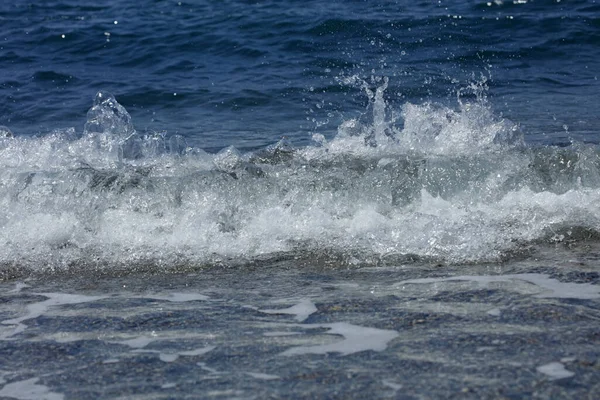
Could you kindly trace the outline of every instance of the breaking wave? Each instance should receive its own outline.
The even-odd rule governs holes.
[[[341,266],[384,260],[430,260],[447,263],[497,262],[537,244],[596,239],[600,232],[600,153],[596,145],[573,144],[566,147],[534,147],[526,145],[518,125],[494,114],[485,97],[485,82],[475,83],[459,92],[455,108],[428,102],[421,104],[405,103],[398,111],[385,104],[386,77],[366,83],[352,76],[347,83],[361,86],[369,99],[368,110],[359,118],[344,121],[331,139],[317,132],[313,137],[314,145],[297,148],[284,139],[266,148],[243,153],[230,146],[215,154],[188,146],[184,137],[137,133],[126,109],[109,93],[98,93],[81,134],[74,129],[59,130],[42,137],[15,137],[6,126],[0,131],[0,279],[41,271],[126,271],[148,269],[169,271],[215,264],[241,264],[264,258],[293,257],[316,262],[325,256]]]

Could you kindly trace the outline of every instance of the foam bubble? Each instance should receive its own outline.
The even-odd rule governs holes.
[[[166,383],[160,386],[162,387],[160,388],[165,389],[169,389],[177,387],[177,384],[175,383]]]
[[[206,371],[210,374],[219,374],[219,370],[218,372],[217,370],[207,366],[206,363],[200,362],[199,362],[195,365],[198,365],[202,370]]]
[[[177,354],[173,354],[160,352],[159,354],[159,358],[161,361],[169,363],[172,362],[176,361],[179,357],[179,355]]]
[[[382,380],[383,385],[390,388],[391,389],[395,392],[403,388],[403,384],[399,384],[393,381],[388,379],[383,379],[385,380]]]
[[[25,330],[27,326],[21,322],[36,318],[43,315],[52,307],[64,305],[69,305],[96,301],[107,297],[105,296],[92,296],[78,295],[59,293],[32,293],[36,295],[47,297],[47,300],[30,304],[26,306],[27,314],[21,317],[2,321],[0,323],[7,325],[15,325],[15,329],[10,336],[15,335]]]
[[[210,299],[208,296],[200,294],[194,293],[170,293],[167,295],[162,296],[160,295],[151,295],[143,296],[143,298],[159,300],[173,302],[178,302],[201,301],[205,301]]]
[[[494,308],[492,309],[487,311],[486,313],[489,315],[497,317],[501,315],[502,313],[502,311],[498,308]]]
[[[545,364],[537,367],[536,370],[541,373],[547,376],[552,380],[568,378],[573,376],[576,374],[567,370],[562,363],[558,362],[550,362],[552,363]]]
[[[267,374],[263,373],[251,372],[244,372],[244,374],[245,374],[252,377],[256,379],[263,380],[273,380],[280,379],[280,377],[276,375]]]
[[[144,348],[149,345],[149,344],[158,340],[159,340],[159,338],[155,336],[150,337],[148,336],[140,336],[134,338],[117,342],[111,342],[114,343],[122,344],[135,349],[140,349]]]
[[[205,354],[215,349],[217,346],[209,346],[205,347],[187,351],[173,352],[168,352],[157,350],[152,350],[148,349],[138,348],[132,351],[134,353],[153,353],[158,354],[160,360],[164,362],[169,363],[176,361],[180,356],[187,357],[200,356]]]
[[[4,386],[0,391],[0,396],[5,397],[22,400],[64,400],[64,395],[59,393],[51,392],[49,387],[38,384],[39,378],[32,378],[26,380],[9,383],[4,385]]]
[[[282,309],[263,309],[257,310],[263,313],[270,314],[287,314],[295,316],[296,321],[301,322],[305,320],[312,314],[318,311],[314,303],[308,299],[302,299],[299,303],[295,305],[288,308]]]
[[[290,356],[292,355],[315,354],[340,353],[346,355],[364,351],[382,351],[386,349],[389,342],[399,336],[398,332],[392,330],[388,330],[359,326],[342,322],[341,323],[296,325],[299,327],[310,329],[324,328],[328,329],[327,334],[340,335],[345,338],[341,341],[325,345],[307,346],[300,346],[291,348],[283,352],[282,355]]]
[[[529,273],[529,274],[500,275],[482,276],[459,276],[443,278],[425,278],[402,281],[395,284],[396,287],[402,287],[407,284],[435,284],[444,282],[461,281],[476,282],[480,284],[486,285],[493,282],[510,282],[521,281],[528,282],[535,285],[541,289],[543,289],[533,296],[541,298],[562,298],[585,299],[596,299],[600,298],[600,287],[596,285],[585,283],[577,283],[561,282],[544,274]],[[512,286],[511,287],[518,290],[518,287]]]
[[[203,355],[215,349],[217,347],[215,346],[208,346],[204,347],[192,350],[177,353],[181,356],[198,356]]]
[[[7,127],[2,125],[0,125],[0,139],[7,138],[12,138],[14,135],[11,130]]]

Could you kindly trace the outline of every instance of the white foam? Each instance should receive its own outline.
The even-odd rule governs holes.
[[[64,400],[64,395],[62,394],[51,392],[47,386],[37,384],[40,378],[32,378],[30,379],[6,384],[0,391],[0,397],[7,397],[20,400]]]
[[[536,368],[537,371],[548,376],[553,380],[567,378],[571,377],[576,374],[565,369],[564,365],[560,362],[552,362],[547,364],[540,366]]]
[[[482,276],[473,276],[469,275],[440,278],[427,278],[407,280],[396,283],[395,286],[400,287],[406,284],[433,284],[442,282],[461,281],[468,281],[486,285],[493,282],[506,282],[523,281],[528,282],[537,286],[542,290],[533,296],[541,298],[561,298],[584,299],[596,299],[600,298],[600,286],[587,283],[576,283],[562,282],[552,278],[544,274],[530,273],[528,274],[496,275]]]
[[[245,374],[250,376],[256,379],[263,380],[273,380],[280,379],[280,377],[276,375],[267,374],[263,373],[251,372],[244,372]]]
[[[294,163],[250,163],[254,155],[228,148],[214,156],[195,148],[180,154],[164,154],[164,138],[137,135],[126,110],[108,95],[92,106],[83,136],[67,130],[36,138],[14,137],[0,146],[0,205],[11,212],[0,214],[0,264],[20,265],[27,269],[59,270],[68,264],[71,271],[91,265],[103,265],[106,273],[116,266],[141,265],[164,270],[229,258],[245,260],[275,252],[296,251],[299,243],[310,245],[308,250],[330,249],[347,253],[378,255],[414,254],[455,263],[497,261],[521,245],[544,238],[554,226],[578,226],[595,231],[600,230],[600,190],[593,187],[595,150],[571,147],[579,176],[558,177],[558,189],[539,187],[533,157],[529,152],[513,151],[520,140],[517,128],[507,120],[493,114],[482,93],[485,83],[464,88],[477,96],[477,102],[459,102],[457,110],[427,102],[420,105],[407,103],[402,107],[403,127],[399,128],[385,102],[386,79],[366,83],[355,77],[349,80],[366,92],[372,116],[370,124],[352,119],[341,124],[337,136],[329,141],[317,135],[321,147],[309,146],[290,153]],[[190,294],[155,298],[172,301],[206,300]],[[126,141],[139,147],[139,154],[127,159]]]
[[[561,364],[562,363],[570,363],[576,361],[576,357],[564,357],[560,359]]]
[[[270,332],[267,332],[263,333],[264,336],[269,337],[276,337],[293,336],[301,334],[301,332],[285,331],[274,331]]]
[[[175,361],[181,356],[185,357],[198,356],[203,355],[215,349],[217,346],[209,346],[201,348],[187,351],[177,352],[166,352],[158,350],[154,350],[138,349],[131,351],[137,353],[155,353],[159,355],[159,359],[164,362],[170,363]]]
[[[177,387],[177,384],[175,383],[166,383],[160,386],[162,387],[160,388],[164,389],[168,389]]]
[[[488,310],[486,313],[489,315],[497,317],[501,315],[502,313],[500,309],[498,308],[493,308],[495,309]]]
[[[538,274],[523,274],[519,275],[514,275],[516,278],[526,280],[549,291],[548,292],[544,292],[535,296],[542,298],[562,298],[585,299],[596,299],[600,298],[600,286],[584,283],[575,283],[561,282],[546,275]]]
[[[203,355],[215,349],[217,347],[215,346],[207,346],[205,347],[187,351],[177,353],[181,356],[198,356]]]
[[[263,313],[270,314],[285,314],[294,315],[296,320],[300,322],[305,320],[312,314],[318,311],[315,305],[311,300],[307,299],[302,299],[299,303],[295,305],[288,308],[282,309],[263,309],[257,310]]]
[[[88,335],[78,333],[66,332],[58,332],[53,335],[45,335],[45,337],[49,339],[52,338],[58,343],[68,343],[83,340],[89,339],[89,337],[96,336],[92,334]]]
[[[25,330],[27,326],[21,322],[31,319],[36,318],[45,314],[49,308],[57,306],[78,304],[82,303],[91,302],[106,298],[106,296],[89,296],[58,293],[32,293],[35,295],[47,297],[49,299],[42,301],[26,305],[27,314],[21,317],[13,319],[1,321],[0,323],[7,325],[16,325],[15,330],[8,336],[12,336]]]
[[[141,296],[141,298],[151,299],[158,300],[173,302],[178,302],[201,301],[205,301],[211,299],[208,296],[196,293],[170,293],[166,295],[153,295]]]
[[[388,379],[383,379],[385,380],[382,380],[383,385],[390,388],[395,392],[403,388],[403,384],[399,384],[393,381]]]
[[[15,284],[15,288],[12,290],[8,292],[11,293],[18,293],[22,291],[22,289],[29,287],[31,286],[22,282],[18,282]]]
[[[197,362],[199,363],[195,364],[202,368],[201,369],[210,373],[211,374],[219,374],[220,372],[215,369],[212,368],[207,366],[206,363],[202,362]]]
[[[386,349],[389,342],[399,336],[398,332],[392,330],[388,330],[359,326],[342,322],[337,323],[297,325],[306,329],[311,329],[324,328],[328,329],[327,334],[336,335],[340,335],[345,338],[338,342],[322,345],[293,347],[283,352],[282,355],[291,356],[291,355],[314,354],[339,353],[346,355],[364,351],[382,351]]]
[[[178,354],[166,353],[162,353],[162,351],[159,355],[159,359],[164,362],[166,362],[168,363],[176,361],[179,357],[179,355]]]
[[[147,336],[138,336],[140,337],[132,338],[132,339],[115,342],[109,342],[111,343],[120,344],[128,346],[135,349],[140,349],[144,348],[151,343],[156,341],[160,339],[159,338],[155,336],[151,337]]]

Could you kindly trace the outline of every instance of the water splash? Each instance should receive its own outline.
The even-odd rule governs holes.
[[[188,146],[183,138],[159,133],[138,134],[128,113],[112,96],[100,93],[91,109],[82,136],[73,129],[61,130],[41,138],[5,137],[0,150],[0,272],[3,277],[24,275],[30,271],[115,271],[188,268],[209,263],[243,263],[256,258],[273,257],[283,253],[318,259],[328,255],[342,264],[370,263],[385,259],[425,259],[451,263],[499,261],[537,243],[552,243],[600,237],[600,153],[594,145],[574,145],[568,148],[526,148],[517,125],[494,114],[485,97],[485,82],[469,86],[462,91],[456,108],[430,103],[403,105],[398,115],[385,100],[388,79],[373,79],[369,85],[357,80],[353,83],[366,93],[369,103],[364,117],[344,122],[331,140],[317,134],[318,145],[295,149],[284,137],[277,144],[246,154],[230,146],[214,155]]]
[[[124,142],[136,135],[136,131],[131,121],[131,117],[124,107],[118,103],[112,94],[105,92],[98,92],[94,100],[94,104],[87,114],[87,121],[84,128],[84,134],[106,134],[118,137]]]
[[[425,155],[445,155],[450,156],[489,152],[524,146],[523,134],[518,125],[504,118],[500,118],[495,115],[487,101],[487,78],[484,76],[457,91],[458,109],[430,102],[419,104],[406,103],[401,108],[400,117],[401,125],[385,100],[385,93],[389,83],[388,78],[373,77],[370,84],[356,76],[341,80],[345,84],[361,87],[370,101],[362,118],[350,119],[342,123],[335,138],[327,144],[330,152],[350,152],[363,154],[402,153],[419,153]],[[319,138],[320,145],[326,143]]]
[[[388,87],[389,81],[389,77],[371,77],[371,82],[367,82],[356,75],[340,79],[341,84],[358,87],[365,93],[368,99],[367,109],[361,118],[348,120],[343,122],[338,129],[337,139],[345,139],[349,137],[359,137],[367,147],[383,147],[394,142],[394,130],[393,125],[395,120],[388,118],[388,106],[384,96],[385,92]]]
[[[8,127],[0,125],[0,139],[7,138],[11,138],[14,136],[12,132]]]

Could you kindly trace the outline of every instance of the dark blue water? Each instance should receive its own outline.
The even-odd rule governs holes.
[[[141,2],[64,0],[40,2],[6,2],[0,5],[0,124],[0,237],[3,276],[21,275],[24,268],[37,270],[146,267],[171,268],[194,265],[247,262],[262,257],[296,254],[338,259],[350,264],[419,259],[453,263],[509,260],[537,245],[586,240],[600,236],[600,102],[600,5],[593,1],[376,1],[147,1]]]
[[[355,75],[368,81],[372,75],[391,78],[385,99],[396,109],[406,102],[438,101],[452,104],[458,90],[485,75],[489,89],[487,93],[496,112],[521,125],[528,142],[563,143],[571,138],[598,143],[600,51],[600,5],[593,1],[375,1],[146,1],[139,3],[116,1],[7,2],[0,5],[0,97],[0,124],[8,126],[16,135],[43,135],[57,128],[73,127],[80,133],[96,91],[110,91],[131,114],[137,131],[182,135],[196,146],[215,151],[231,144],[240,149],[253,149],[274,143],[285,135],[296,145],[308,145],[313,131],[331,137],[340,123],[364,111],[368,101],[360,87],[342,83],[342,78]]]

